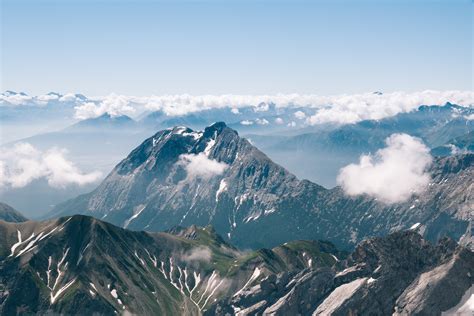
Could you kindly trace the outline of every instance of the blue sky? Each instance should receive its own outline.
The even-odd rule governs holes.
[[[221,94],[225,93],[246,94],[303,93],[332,94],[376,91],[414,91],[428,89],[448,90],[448,89],[472,90],[473,18],[472,1],[189,1],[47,1],[1,0],[1,90],[10,89],[36,95],[51,91],[84,93],[88,95],[104,95],[112,92],[135,95],[164,94]]]

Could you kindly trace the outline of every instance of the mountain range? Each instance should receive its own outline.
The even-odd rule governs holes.
[[[474,129],[474,109],[449,103],[443,105],[421,106],[416,110],[377,120],[365,120],[357,123],[340,125],[328,124],[300,129],[296,134],[250,134],[244,135],[275,161],[281,164],[298,176],[304,177],[331,188],[336,185],[336,176],[340,168],[348,164],[356,162],[360,155],[373,152],[384,146],[384,142],[387,137],[395,133],[405,133],[420,138],[429,148],[433,149],[433,156],[446,156],[454,153],[471,152],[474,145],[473,133]]]
[[[168,232],[154,233],[130,231],[90,217],[77,215],[41,222],[11,223],[0,221],[0,315],[32,314],[96,314],[107,315],[124,314],[147,315],[346,315],[440,315],[443,311],[457,312],[468,311],[469,296],[474,280],[474,253],[446,237],[434,246],[423,239],[415,229],[393,233],[385,237],[368,239],[360,243],[351,254],[339,251],[330,242],[316,241],[293,241],[272,248],[253,251],[242,251],[227,243],[210,227],[176,227]]]
[[[1,150],[7,150],[16,144],[26,142],[43,152],[56,147],[67,150],[67,156],[77,167],[85,172],[100,171],[105,175],[135,147],[156,131],[178,125],[183,125],[199,130],[218,120],[225,119],[230,127],[263,151],[270,158],[297,176],[330,188],[336,185],[336,178],[340,168],[357,161],[360,155],[373,152],[384,146],[385,138],[394,133],[406,133],[420,138],[433,150],[433,154],[446,156],[455,153],[472,152],[474,120],[471,119],[474,109],[449,103],[441,106],[421,106],[416,110],[377,120],[365,120],[357,123],[341,124],[330,123],[311,125],[306,121],[316,110],[295,107],[281,108],[271,104],[262,104],[257,107],[250,106],[233,109],[229,107],[171,116],[162,111],[146,112],[135,118],[107,114],[70,124],[67,116],[73,115],[74,105],[60,105],[56,99],[41,107],[30,105],[36,112],[30,119],[35,120],[45,129],[43,122],[47,120],[50,126],[63,126],[4,144]],[[57,189],[50,186],[44,181],[36,180],[23,188],[5,188],[0,193],[0,199],[20,209],[29,217],[42,216],[63,200],[91,191],[97,183],[81,186],[71,185],[66,188]],[[28,106],[0,106],[0,123],[5,134],[11,135],[9,128],[16,130],[19,123],[29,127],[34,125],[29,118]],[[23,199],[24,194],[32,195],[33,199]],[[57,107],[70,112],[56,112]],[[85,102],[84,97],[76,96],[81,102]],[[295,121],[295,126],[287,125]]]
[[[47,216],[54,217],[76,214],[90,215],[131,230],[163,231],[179,225],[184,226],[195,225],[204,226],[211,225],[228,241],[239,247],[249,248],[273,247],[288,241],[300,239],[329,240],[342,249],[351,249],[364,238],[371,236],[382,236],[392,232],[418,225],[425,238],[434,242],[446,235],[458,240],[466,231],[473,208],[474,154],[468,153],[436,159],[430,171],[432,178],[427,190],[406,202],[388,205],[368,196],[348,197],[339,186],[330,190],[307,180],[301,180],[274,162],[234,130],[220,121],[199,132],[185,127],[177,127],[161,131],[146,140],[121,161],[95,190],[59,205]]]

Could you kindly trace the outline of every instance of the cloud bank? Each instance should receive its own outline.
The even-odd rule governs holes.
[[[426,187],[430,180],[430,176],[427,170],[432,161],[428,148],[418,139],[406,134],[394,134],[386,139],[386,147],[377,151],[374,155],[362,155],[358,164],[351,164],[341,169],[337,179],[338,183],[348,195],[354,195],[367,194],[377,198],[386,203],[393,203],[406,201],[414,194],[421,193]]]
[[[306,124],[313,125],[328,123],[339,123],[343,124],[352,123],[368,119],[379,119],[414,110],[421,105],[443,105],[448,102],[468,107],[474,107],[474,91],[441,91],[428,90],[424,91],[408,93],[404,92],[347,94],[342,95],[326,96],[311,94],[242,95],[227,94],[223,95],[206,95],[196,96],[185,94],[178,95],[144,96],[129,96],[114,94],[105,96],[82,99],[70,93],[63,96],[54,94],[32,97],[23,94],[5,93],[0,94],[0,105],[43,105],[50,101],[65,102],[75,102],[75,117],[81,119],[94,118],[108,112],[111,116],[126,115],[134,115],[149,111],[162,111],[169,116],[178,116],[205,110],[228,108],[235,114],[240,113],[239,108],[252,107],[255,112],[265,112],[271,109],[270,105],[280,108],[292,107],[297,108],[306,107],[309,111],[301,112],[294,113],[297,119],[305,120]]]
[[[79,105],[75,107],[75,118],[81,119],[81,120],[85,119],[98,117],[106,113],[110,114],[112,116],[128,115],[132,115],[137,111],[132,105],[127,97],[118,95],[112,94],[102,100],[97,104],[93,102],[87,102],[83,104]]]
[[[471,108],[474,104],[474,92],[470,91],[436,91],[428,90],[426,91],[410,93],[398,92],[384,94],[370,93],[340,96],[327,99],[326,106],[322,106],[315,114],[308,118],[307,122],[312,125],[331,122],[344,124],[351,123],[355,123],[364,120],[371,119],[376,120],[402,113],[409,112],[415,109],[421,105],[443,105],[449,102]]]
[[[190,179],[199,178],[204,179],[208,179],[221,174],[225,171],[228,166],[227,164],[213,160],[208,158],[205,153],[201,153],[197,154],[184,154],[179,157],[178,164],[183,165],[187,173],[187,178]]]
[[[102,176],[101,172],[84,173],[79,170],[73,163],[65,158],[66,151],[63,149],[53,148],[44,152],[37,149],[28,143],[20,143],[11,148],[3,148],[0,154],[0,188],[4,187],[19,188],[23,187],[35,180],[43,178],[47,179],[49,185],[56,188],[63,188],[71,184],[84,185],[98,181]]]

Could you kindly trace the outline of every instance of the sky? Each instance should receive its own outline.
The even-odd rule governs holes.
[[[420,1],[187,1],[84,1],[1,0],[1,49],[0,90],[23,91],[34,96],[52,91],[83,93],[90,96],[117,93],[133,95],[193,94],[253,94],[306,93],[326,95],[377,91],[472,90],[473,20],[473,2],[469,0]]]

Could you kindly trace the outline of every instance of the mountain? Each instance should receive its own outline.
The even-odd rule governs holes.
[[[388,205],[366,196],[347,197],[339,186],[330,190],[306,180],[301,180],[271,160],[234,130],[221,123],[215,123],[200,133],[185,127],[178,127],[161,131],[146,140],[121,161],[95,190],[59,205],[50,213],[49,217],[77,214],[84,214],[103,219],[119,226],[136,230],[162,231],[178,225],[189,226],[195,224],[201,226],[212,225],[218,233],[237,246],[254,248],[271,247],[294,239],[318,239],[329,240],[342,249],[351,249],[360,241],[369,236],[380,236],[416,225],[421,225],[424,233],[429,240],[435,241],[446,235],[458,240],[466,231],[473,203],[474,155],[469,154],[437,159],[431,171],[433,178],[426,192],[404,203]]]
[[[139,144],[150,132],[144,130],[133,120],[127,116],[112,116],[105,114],[97,118],[84,120],[54,132],[40,134],[5,145],[6,148],[11,148],[14,144],[27,143],[42,151],[47,151],[54,147],[67,150],[67,158],[75,163],[77,167],[85,172],[100,171],[105,175],[133,148]],[[39,179],[22,188],[6,188],[0,192],[0,199],[22,210],[29,216],[43,215],[51,210],[53,206],[65,200],[90,191],[95,188],[97,184],[82,186],[71,185],[66,188],[53,188],[43,179]],[[24,199],[25,195],[32,198]]]
[[[152,233],[128,231],[93,218],[80,215],[43,222],[9,223],[0,222],[0,315],[25,314],[89,314],[113,315],[119,313],[143,315],[306,315],[389,314],[402,315],[411,314],[438,315],[449,309],[459,310],[465,303],[466,294],[474,282],[474,254],[448,238],[433,246],[414,231],[399,232],[386,237],[369,239],[359,244],[351,255],[340,252],[330,243],[319,241],[293,241],[273,248],[254,251],[242,251],[225,242],[211,227],[177,227],[166,233]]]
[[[149,233],[128,231],[89,217],[75,216],[51,221],[19,224],[0,223],[0,233],[2,237],[0,247],[0,275],[2,287],[0,298],[0,314],[5,315],[20,313],[55,313],[74,314],[79,310],[84,314],[100,313],[106,315],[126,310],[139,315],[175,314],[197,315],[207,308],[219,297],[232,295],[247,283],[251,284],[263,275],[301,270],[313,266],[333,266],[340,254],[331,244],[323,242],[295,242],[293,246],[270,250],[266,249],[255,252],[243,252],[226,243],[209,227],[176,228],[170,233]]]
[[[460,153],[474,152],[474,130],[468,133],[454,138],[447,142],[446,144],[432,149],[432,154],[438,156],[447,156]]]
[[[100,129],[133,128],[136,122],[128,116],[124,115],[116,116],[111,116],[108,112],[98,117],[83,120],[67,128],[68,131],[86,129],[94,129],[98,130]]]
[[[0,220],[7,222],[23,222],[27,221],[27,218],[10,206],[4,203],[0,202]]]
[[[345,165],[356,162],[360,155],[375,151],[384,146],[385,139],[393,133],[404,133],[421,138],[428,147],[433,148],[444,145],[454,138],[463,136],[474,131],[474,121],[468,118],[474,114],[474,108],[464,107],[448,103],[442,106],[420,106],[417,110],[406,113],[400,113],[396,115],[378,120],[365,120],[354,124],[317,126],[299,131],[297,135],[247,135],[257,146],[263,150],[274,160],[290,170],[298,176],[306,178],[329,187],[335,186],[338,172]]]

